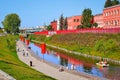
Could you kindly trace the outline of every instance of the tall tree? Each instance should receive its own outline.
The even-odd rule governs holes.
[[[112,6],[112,1],[110,0],[106,0],[104,7],[105,8]]]
[[[63,30],[64,26],[64,20],[63,13],[60,17],[59,21],[60,25],[59,23],[60,29],[61,30]]]
[[[112,6],[119,4],[120,4],[119,0],[113,0],[112,2]]]
[[[68,27],[67,16],[64,21],[64,30],[67,30]]]
[[[88,27],[89,28],[93,25],[91,24],[92,14],[92,10],[88,8],[86,9],[84,9],[82,13],[82,18],[81,22],[83,27],[84,28]]]
[[[4,27],[4,29],[5,29],[7,33],[13,33],[14,34],[18,32],[19,30],[20,25],[21,21],[18,15],[16,14],[9,14],[6,16],[5,17],[4,21],[2,21],[2,23]]]

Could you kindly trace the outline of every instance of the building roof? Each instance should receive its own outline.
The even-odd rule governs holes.
[[[116,7],[120,7],[120,4],[112,6],[111,6],[103,9],[103,10],[112,8]]]
[[[68,17],[66,18],[70,18],[78,16],[83,16],[81,15],[75,15],[73,16]]]
[[[99,14],[93,15],[96,16],[100,16],[104,14],[101,13]]]

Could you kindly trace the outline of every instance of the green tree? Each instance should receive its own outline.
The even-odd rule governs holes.
[[[50,25],[48,25],[47,28],[48,31],[53,30],[52,26]]]
[[[82,13],[82,20],[81,21],[83,28],[88,28],[86,27],[90,28],[92,25],[91,24],[91,20],[93,16],[92,15],[92,10],[88,8],[86,9],[84,9]]]
[[[9,14],[6,16],[5,17],[4,21],[2,21],[2,23],[4,27],[4,29],[5,29],[7,33],[11,33],[15,34],[15,33],[19,32],[19,29],[21,21],[18,15],[16,14]]]
[[[64,21],[64,30],[67,30],[68,27],[67,16]]]
[[[60,25],[59,23],[60,29],[61,30],[63,30],[64,26],[64,20],[63,13],[60,17],[59,21]]]
[[[106,0],[104,7],[105,8],[112,6],[112,1],[110,0]]]
[[[119,0],[113,0],[112,2],[112,6],[119,4],[120,4]]]
[[[78,25],[77,28],[78,29],[84,28],[83,27],[82,25]]]
[[[93,26],[98,27],[98,23],[94,22],[96,23],[93,23]]]

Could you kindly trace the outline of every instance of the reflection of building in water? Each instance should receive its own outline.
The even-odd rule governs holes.
[[[120,80],[120,67],[113,68],[111,67],[105,67],[102,72],[104,73],[104,77],[109,78],[111,80]]]
[[[62,59],[64,58],[60,57],[60,65],[67,66],[68,66],[68,60],[66,59]]]
[[[36,51],[36,55],[38,55],[38,51]]]
[[[60,56],[58,55],[57,57],[60,62]]]
[[[92,69],[92,65],[90,64],[84,64],[86,63],[83,64],[84,72],[86,72],[91,73]]]

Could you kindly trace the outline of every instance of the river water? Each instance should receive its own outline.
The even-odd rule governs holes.
[[[57,52],[53,50],[46,50],[46,53],[44,54],[41,53],[41,49],[39,45],[39,44],[30,43],[30,45],[29,45],[33,51],[35,55],[49,62],[51,62],[57,65],[60,65],[66,67],[68,69],[73,69],[77,71],[78,72],[91,74],[91,75],[100,77],[105,78],[107,78],[111,80],[120,80],[120,66],[110,64],[110,65],[111,66],[107,67],[102,68],[104,67],[99,67],[94,63],[91,61],[88,62],[88,61],[81,59],[83,60],[79,60],[77,59],[64,54],[64,53]]]

